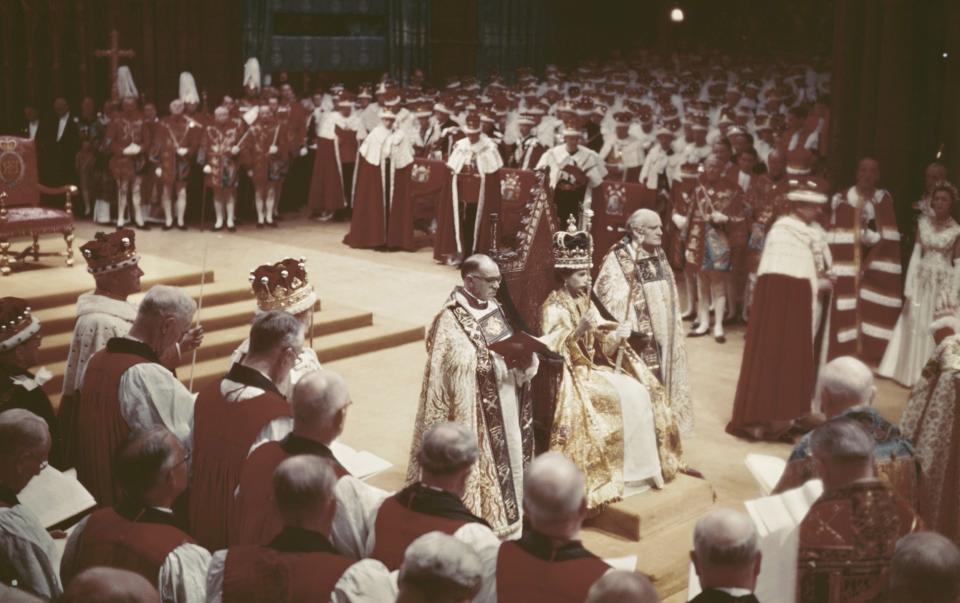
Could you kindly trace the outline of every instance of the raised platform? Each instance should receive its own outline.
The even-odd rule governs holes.
[[[161,283],[183,287],[195,300],[199,299],[203,279],[203,306],[199,319],[205,330],[204,344],[198,349],[196,366],[186,362],[177,372],[184,383],[189,383],[192,375],[194,390],[224,375],[229,368],[229,357],[248,335],[250,322],[255,314],[255,300],[246,282],[217,282],[211,269],[203,276],[195,266],[151,255],[142,255],[141,266],[145,273],[142,283],[143,292],[130,298],[135,304],[151,286]],[[92,279],[82,266],[71,267],[36,265],[3,279],[5,294],[28,299],[43,327],[44,338],[40,351],[40,363],[48,368],[54,377],[43,386],[54,404],[58,407],[66,361],[76,317],[76,300],[79,295],[92,289]],[[321,304],[318,300],[311,332],[313,346],[322,362],[351,357],[423,339],[425,328],[376,317],[370,312],[336,304]]]
[[[10,295],[30,300],[32,309],[37,310],[74,304],[80,294],[89,291],[93,288],[93,279],[86,270],[82,258],[78,258],[78,264],[72,267],[44,264],[31,264],[0,280],[5,295]],[[159,283],[180,286],[199,284],[201,280],[201,272],[199,268],[192,265],[158,256],[142,254],[140,264],[145,274],[142,280],[142,287],[144,291]],[[206,283],[212,282],[214,273],[212,269],[207,269],[206,274]]]
[[[644,492],[607,507],[600,515],[588,521],[582,533],[582,540],[589,550],[602,550],[605,557],[638,555],[638,570],[646,573],[652,580],[662,599],[667,600],[682,593],[687,586],[689,552],[692,544],[693,528],[697,519],[713,506],[716,498],[713,488],[708,481],[682,474],[662,489]]]

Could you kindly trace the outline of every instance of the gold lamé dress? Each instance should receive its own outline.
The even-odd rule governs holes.
[[[631,467],[630,472],[652,480],[656,486],[673,479],[681,465],[681,448],[676,425],[665,401],[663,389],[653,374],[645,370],[635,353],[613,336],[617,324],[603,320],[586,294],[575,298],[564,288],[551,293],[541,308],[541,339],[550,349],[563,357],[564,363],[550,438],[550,449],[561,452],[576,463],[586,474],[588,507],[593,509],[623,498],[625,462]],[[621,400],[622,392],[631,390],[630,380],[635,390],[649,395],[651,417],[645,428],[642,420],[630,415],[625,424],[622,402],[634,413],[643,414],[646,405],[629,406],[639,400]],[[596,326],[580,337],[576,337],[577,326],[585,313],[590,313]],[[624,425],[628,425],[628,453],[636,454],[647,449],[653,458],[639,459],[625,458]],[[615,359],[619,349],[624,349],[623,374],[614,374]],[[644,430],[649,428],[649,439],[644,442]]]

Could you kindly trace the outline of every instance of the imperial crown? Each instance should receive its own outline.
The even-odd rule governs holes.
[[[567,229],[556,232],[553,238],[553,246],[554,268],[559,269],[580,270],[592,268],[593,244],[592,238],[589,232],[577,229],[575,217],[571,215],[568,219]]]

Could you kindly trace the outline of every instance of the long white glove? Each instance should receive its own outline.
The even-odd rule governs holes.
[[[155,174],[157,178],[162,177],[162,169],[161,167],[157,167],[155,170]]]
[[[279,149],[276,145],[271,145],[268,150],[268,153],[272,155],[277,154]]]
[[[722,213],[717,211],[713,211],[710,216],[711,221],[718,224],[722,224],[729,221],[729,217]]]
[[[182,157],[187,155],[188,151],[188,149],[183,147],[179,147],[176,152],[178,156]]]
[[[135,143],[131,143],[126,147],[122,151],[123,155],[129,156],[133,156],[138,155],[141,151],[141,146]]]
[[[235,145],[230,149],[230,153],[233,155],[238,155],[240,151],[240,147]]]
[[[684,229],[688,221],[686,217],[678,213],[673,213],[671,218],[676,227],[680,230]]]
[[[208,164],[203,167],[203,173],[208,175],[212,173],[212,167]]]

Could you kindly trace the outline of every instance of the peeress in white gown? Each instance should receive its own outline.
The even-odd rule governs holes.
[[[929,329],[939,299],[960,300],[960,225],[951,215],[957,206],[957,191],[951,184],[944,183],[934,188],[931,198],[932,216],[921,215],[918,222],[917,236],[905,283],[905,302],[889,344],[877,372],[882,376],[891,378],[908,387],[915,383],[934,350],[935,344]]]

